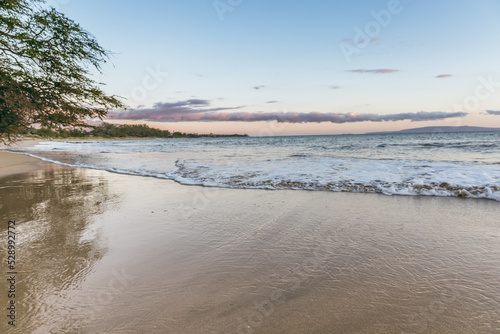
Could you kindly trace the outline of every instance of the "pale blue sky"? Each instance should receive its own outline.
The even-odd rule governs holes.
[[[299,133],[342,133],[436,125],[471,125],[500,126],[500,116],[486,115],[486,110],[500,110],[500,1],[430,0],[276,1],[250,0],[142,1],[52,0],[51,3],[94,35],[103,46],[115,53],[99,80],[105,82],[108,93],[129,97],[128,104],[133,109],[141,105],[145,114],[169,114],[171,105],[193,99],[204,100],[199,106],[188,103],[187,113],[195,111],[229,113],[287,112],[300,113],[351,113],[380,115],[425,112],[467,112],[466,117],[448,117],[435,121],[413,122],[409,119],[395,122],[367,122],[286,124],[280,134]],[[268,123],[256,122],[194,122],[159,123],[161,127],[182,130],[215,129],[220,132],[243,131],[253,134]],[[152,107],[158,102],[164,103],[162,111]],[[160,72],[155,80],[150,72]],[[373,13],[382,15],[377,22]],[[345,56],[346,50],[356,51]]]

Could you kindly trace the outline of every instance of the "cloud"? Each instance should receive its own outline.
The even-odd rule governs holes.
[[[340,89],[340,86],[334,85],[329,86],[330,89]]]
[[[438,111],[430,112],[422,111],[414,113],[405,113],[384,115],[374,114],[342,113],[329,113],[311,112],[307,113],[287,112],[221,112],[221,111],[238,109],[243,107],[221,108],[205,108],[209,103],[205,100],[197,100],[193,99],[191,100],[167,103],[156,103],[153,108],[137,109],[126,111],[115,111],[108,114],[108,118],[115,119],[159,121],[233,121],[244,122],[275,121],[283,123],[315,123],[328,122],[340,124],[344,123],[363,122],[367,121],[374,122],[397,121],[405,120],[416,121],[427,121],[440,120],[448,118],[463,117],[468,114],[464,112],[455,112],[451,113]]]
[[[448,78],[452,76],[452,74],[440,74],[442,75],[438,75],[434,78]]]
[[[157,121],[169,121],[182,120],[177,118],[186,117],[191,114],[195,114],[205,112],[216,112],[224,110],[232,110],[241,108],[243,107],[217,108],[203,108],[209,106],[210,104],[209,100],[199,99],[189,99],[189,100],[174,102],[166,102],[168,103],[159,102],[153,105],[153,108],[141,108],[131,109],[127,111],[118,111],[118,110],[108,113],[108,117],[112,119],[137,119]]]
[[[375,69],[371,70],[363,69],[357,69],[355,70],[348,70],[348,72],[361,73],[368,73],[379,74],[383,74],[399,72],[401,70],[393,69]]]
[[[258,90],[259,90],[266,87],[267,86],[261,85],[257,86],[254,86],[253,89]]]
[[[201,99],[188,99],[190,100],[182,101],[178,102],[171,105],[183,106],[181,105],[194,106],[199,106],[208,105],[211,103],[207,100]],[[163,104],[161,103],[156,103],[159,104]]]
[[[270,101],[265,102],[268,104],[278,103],[278,101],[272,100]]]
[[[488,110],[486,110],[487,113],[491,115],[500,115],[500,111]]]

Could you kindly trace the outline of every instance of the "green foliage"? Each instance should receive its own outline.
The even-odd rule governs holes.
[[[93,129],[90,134],[97,137],[113,138],[134,137],[142,138],[149,137],[163,138],[167,138],[171,137],[170,131],[151,128],[144,124],[142,125],[124,125],[118,126],[111,124],[105,123],[100,126]]]
[[[97,42],[94,37],[84,30],[76,23],[54,9],[46,9],[41,6],[44,0],[0,0],[0,139],[10,138],[14,135],[21,132],[34,122],[49,128],[64,126],[86,126],[82,120],[87,117],[102,118],[109,109],[123,107],[122,102],[115,97],[106,95],[100,88],[101,84],[94,81],[90,76],[92,67],[101,72],[101,65],[107,61],[108,53]]]
[[[24,134],[31,135],[36,135],[44,137],[62,138],[79,137],[77,138],[86,137],[115,138],[125,138],[129,137],[140,138],[185,138],[220,137],[245,137],[248,135],[231,134],[233,135],[211,134],[201,134],[174,132],[152,128],[144,124],[136,125],[115,125],[107,123],[103,123],[102,125],[93,127],[93,130],[89,131],[77,128],[66,129],[61,128],[57,131],[47,128],[34,129],[30,128],[23,132]]]

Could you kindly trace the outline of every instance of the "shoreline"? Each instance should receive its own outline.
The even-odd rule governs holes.
[[[12,176],[13,175],[34,172],[38,170],[43,170],[49,163],[22,153],[9,152],[9,150],[16,149],[23,149],[32,147],[41,142],[41,140],[29,139],[22,139],[7,145],[4,143],[0,143],[0,178]]]
[[[17,174],[21,174],[39,171],[44,169],[48,163],[36,158],[31,157],[24,154],[18,154],[10,152],[2,152],[0,149],[0,179],[6,177],[12,176]]]

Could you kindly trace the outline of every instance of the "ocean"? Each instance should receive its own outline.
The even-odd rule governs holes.
[[[169,179],[182,184],[212,187],[272,189],[299,189],[313,191],[358,192],[378,193],[390,195],[471,197],[500,201],[500,132],[472,132],[466,133],[438,133],[308,136],[178,139],[71,141],[54,141],[44,142],[23,152],[42,159],[64,165],[104,170],[112,172]]]

